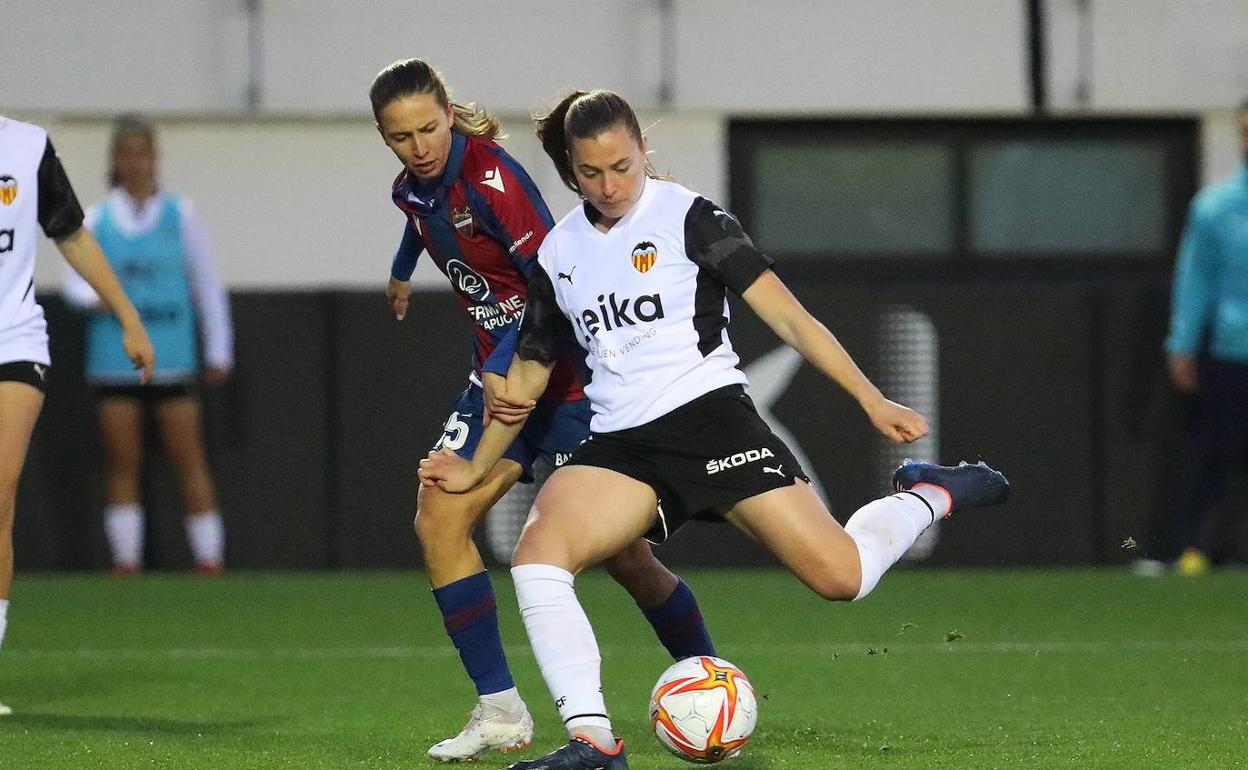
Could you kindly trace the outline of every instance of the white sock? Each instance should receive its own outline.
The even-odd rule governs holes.
[[[845,526],[845,530],[857,544],[861,567],[861,585],[855,600],[862,599],[871,592],[888,569],[897,562],[928,526],[948,512],[948,495],[938,488],[932,487],[908,492],[902,492],[868,503],[853,514]]]
[[[570,572],[552,565],[531,564],[514,567],[511,571],[520,610],[534,655],[553,699],[569,733],[588,732],[593,739],[602,740],[600,735],[613,736],[601,686],[601,660],[598,646],[590,623],[577,599],[573,586],[574,578]],[[604,741],[606,749],[614,747],[614,740]]]
[[[217,566],[222,566],[224,559],[224,530],[223,521],[218,511],[212,510],[204,512],[189,514],[183,519],[193,557],[196,563]]]
[[[512,717],[519,718],[525,710],[525,705],[519,694],[517,687],[514,686],[505,690],[480,696],[479,700],[481,704],[494,711]]]
[[[9,600],[0,600],[0,648],[2,648],[6,629],[7,627],[7,613],[9,604]]]
[[[144,515],[143,506],[136,504],[110,504],[105,509],[105,530],[111,549],[114,564],[136,567],[141,566],[142,562],[144,531]]]

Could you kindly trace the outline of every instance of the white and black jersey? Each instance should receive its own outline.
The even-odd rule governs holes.
[[[0,116],[0,362],[25,361],[46,365],[50,364],[44,315],[34,296],[34,266],[39,228],[48,237],[55,239],[70,235],[83,225],[84,214],[45,130],[39,127]]]
[[[643,425],[715,389],[747,382],[726,332],[729,316],[726,290],[742,294],[773,262],[757,250],[734,217],[710,201],[674,182],[649,179],[634,207],[604,234],[592,224],[597,211],[587,205],[579,206],[560,221],[542,243],[530,285],[516,353],[524,360],[552,361],[570,340],[584,349],[592,378],[585,391],[593,406],[592,430],[599,434]]]

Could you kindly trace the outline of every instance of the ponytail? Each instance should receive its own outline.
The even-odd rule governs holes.
[[[545,152],[554,164],[561,179],[568,188],[577,194],[581,193],[574,174],[568,148],[565,123],[568,110],[577,99],[588,94],[583,91],[573,91],[562,99],[559,103],[544,115],[539,114],[534,118],[536,133]]]
[[[582,193],[576,181],[570,154],[570,140],[592,138],[616,126],[624,126],[632,138],[640,145],[642,141],[642,134],[635,112],[623,96],[608,90],[598,89],[590,92],[574,91],[566,96],[546,114],[534,116],[536,132],[545,152],[551,159],[565,185],[575,193]],[[645,172],[652,178],[658,176],[647,158]]]

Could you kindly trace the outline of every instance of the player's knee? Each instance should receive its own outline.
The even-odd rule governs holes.
[[[823,599],[830,601],[852,601],[857,596],[860,589],[860,578],[856,575],[851,575],[842,570],[826,567],[817,575],[807,581],[812,590]]]
[[[547,533],[539,522],[531,522],[523,530],[512,555],[512,567],[528,564],[545,564],[559,566],[575,573],[587,566],[578,562],[560,538],[554,533]]]
[[[421,494],[418,500],[417,512],[413,523],[418,538],[425,549],[434,548],[442,544],[456,543],[470,539],[472,532],[472,523],[477,517],[462,504],[443,493]]]

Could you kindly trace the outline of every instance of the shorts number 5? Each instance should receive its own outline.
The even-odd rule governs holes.
[[[444,433],[435,446],[435,450],[445,449],[458,450],[467,442],[470,430],[468,424],[459,419],[460,412],[452,412],[444,427]]]

